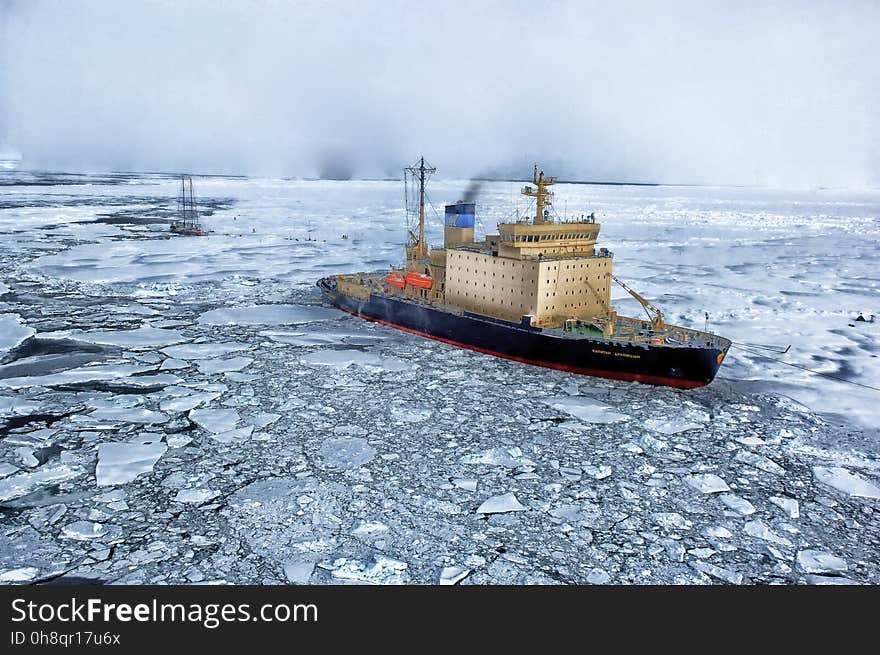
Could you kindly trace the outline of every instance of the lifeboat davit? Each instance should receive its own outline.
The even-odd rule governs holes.
[[[433,279],[429,276],[418,273],[414,271],[406,275],[406,283],[412,286],[430,290],[433,286]]]
[[[406,280],[401,274],[392,272],[386,276],[386,282],[390,285],[397,287],[404,288],[406,284]]]

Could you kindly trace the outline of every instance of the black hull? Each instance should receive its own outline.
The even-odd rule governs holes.
[[[335,306],[356,316],[454,345],[517,361],[586,375],[682,388],[702,387],[712,381],[726,352],[716,347],[704,347],[625,343],[611,339],[576,336],[556,331],[552,332],[468,313],[458,315],[398,297],[373,294],[366,301],[337,292],[332,279],[324,278],[316,284]]]

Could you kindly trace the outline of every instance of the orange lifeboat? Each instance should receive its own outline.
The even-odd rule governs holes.
[[[413,271],[406,275],[406,283],[412,286],[427,289],[431,289],[433,285],[433,279],[429,276],[418,273]]]
[[[402,275],[398,273],[393,272],[388,274],[386,278],[386,283],[393,286],[397,287],[404,288],[406,284],[406,280]]]

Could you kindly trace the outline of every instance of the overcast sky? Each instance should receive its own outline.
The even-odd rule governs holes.
[[[880,61],[880,2],[623,2],[478,0],[313,2],[159,0],[136,2],[0,0],[0,150],[19,151],[29,167],[90,171],[123,170],[226,172],[280,176],[311,176],[334,165],[360,176],[398,175],[400,168],[423,153],[445,177],[519,173],[525,177],[534,159],[568,179],[856,187],[880,185]]]

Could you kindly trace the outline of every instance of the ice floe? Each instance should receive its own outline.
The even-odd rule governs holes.
[[[793,545],[791,541],[779,535],[770,529],[767,524],[760,520],[754,520],[746,523],[743,530],[747,535],[773,543],[785,547],[792,547]]]
[[[335,468],[345,470],[359,467],[371,461],[376,456],[376,450],[370,446],[366,439],[360,438],[332,438],[324,441],[321,446],[320,453],[326,465]]]
[[[15,454],[17,455],[19,463],[26,467],[36,467],[40,462],[34,455],[32,447],[26,447],[15,448]]]
[[[331,349],[327,350],[320,350],[301,355],[300,360],[307,365],[332,367],[338,369],[346,369],[352,366],[359,366],[373,372],[394,371],[402,371],[412,368],[411,364],[395,357],[389,356],[383,356],[373,353],[355,349]]]
[[[787,514],[789,518],[795,519],[799,518],[800,514],[799,505],[798,501],[792,498],[775,496],[768,497],[770,502],[779,507]]]
[[[157,328],[149,325],[145,325],[133,330],[107,330],[71,331],[52,334],[54,338],[63,337],[99,344],[117,346],[129,349],[152,348],[159,346],[167,346],[189,340],[182,333],[176,330]]]
[[[98,461],[96,469],[97,486],[105,486],[129,483],[140,475],[151,472],[157,461],[167,451],[167,445],[161,442],[149,443],[109,442],[98,444]]]
[[[679,512],[656,512],[653,516],[658,525],[668,530],[686,530],[692,528],[692,522],[686,519]]]
[[[21,567],[0,572],[0,582],[5,583],[24,582],[28,582],[36,578],[39,574],[39,569],[35,567],[29,566],[27,567]]]
[[[806,573],[836,573],[848,571],[848,565],[844,560],[830,553],[824,551],[808,549],[799,551],[796,557],[796,562],[799,568]]]
[[[377,556],[373,561],[363,561],[355,559],[341,558],[334,561],[331,566],[331,575],[336,579],[342,581],[366,584],[400,585],[406,583],[406,571],[408,567],[407,563],[382,556]]]
[[[540,399],[543,403],[557,410],[568,414],[584,422],[602,424],[606,424],[626,421],[629,417],[616,411],[609,406],[594,399],[584,396],[557,396]]]
[[[241,419],[239,412],[235,409],[217,408],[204,408],[202,409],[194,409],[189,412],[189,417],[195,424],[211,433],[218,434],[231,431],[236,428]]]
[[[352,532],[353,535],[358,536],[366,536],[378,534],[385,532],[389,530],[389,526],[379,521],[361,521]]]
[[[666,418],[648,418],[643,423],[644,427],[655,432],[670,435],[692,430],[704,428],[704,424],[691,421],[686,418],[680,417],[670,417]]]
[[[167,374],[146,376],[137,374],[153,371],[155,367],[131,364],[107,364],[101,365],[85,366],[53,374],[28,377],[21,377],[9,378],[0,380],[0,386],[12,388],[20,388],[36,386],[43,386],[47,387],[79,383],[125,379],[126,384],[130,384],[134,386],[148,386],[173,384],[180,382],[180,378]]]
[[[2,462],[4,463],[0,463],[0,478],[6,477],[20,470],[18,467],[6,462]]]
[[[718,497],[726,506],[735,512],[743,516],[747,516],[753,514],[756,510],[752,503],[734,494],[722,493]]]
[[[742,584],[744,580],[744,576],[740,573],[723,568],[701,560],[696,560],[690,564],[700,572],[728,583],[738,585]]]
[[[707,494],[730,491],[729,487],[725,481],[717,475],[708,473],[702,474],[694,474],[685,477],[686,483],[693,488]]]
[[[281,418],[281,414],[269,412],[258,412],[248,417],[249,424],[252,424],[255,429],[261,429],[271,425]]]
[[[593,465],[585,465],[582,471],[597,480],[602,480],[613,475],[613,467],[605,464],[602,464],[597,466]]]
[[[182,360],[201,359],[218,357],[250,348],[249,344],[238,342],[209,342],[205,343],[189,343],[162,348],[161,352],[173,358]]]
[[[597,569],[593,568],[587,575],[587,583],[594,585],[604,585],[611,582],[611,576],[605,571],[601,569]]]
[[[335,344],[343,344],[351,346],[370,346],[387,339],[387,335],[354,330],[322,330],[318,332],[309,332],[299,331],[295,332],[287,331],[268,330],[260,332],[260,336],[265,336],[274,341],[296,346],[313,346]]]
[[[211,433],[211,438],[220,443],[230,443],[249,439],[253,433],[253,426],[249,425],[217,433]]]
[[[302,305],[279,305],[258,305],[246,307],[222,308],[208,311],[199,316],[198,323],[212,325],[272,325],[299,324],[336,319],[344,316],[341,311],[322,306]]]
[[[200,372],[206,374],[212,374],[224,372],[239,371],[247,367],[253,362],[253,358],[247,357],[233,357],[235,358],[222,359],[197,360],[196,363]]]
[[[408,423],[418,423],[428,420],[433,414],[433,410],[429,407],[422,405],[397,401],[393,401],[390,406],[390,413],[393,420]]]
[[[187,361],[179,359],[167,358],[162,363],[159,368],[160,371],[172,370],[178,370],[186,368],[190,365]]]
[[[315,562],[310,560],[300,560],[284,563],[283,570],[286,580],[292,584],[308,584],[309,581],[315,568]]]
[[[93,420],[142,424],[152,424],[163,423],[167,421],[169,417],[163,413],[150,410],[145,408],[131,407],[100,407],[89,413],[88,417]]]
[[[817,480],[844,493],[854,496],[871,499],[880,499],[880,489],[872,483],[842,467],[826,467],[816,466],[812,469]]]
[[[806,583],[812,585],[835,586],[841,586],[860,585],[863,583],[842,576],[834,575],[827,575],[807,574],[804,579]]]
[[[60,464],[56,465],[46,465],[34,470],[23,471],[0,479],[0,501],[5,501],[23,496],[43,485],[60,482],[74,478],[82,474],[82,469],[76,465]]]
[[[495,496],[489,498],[482,503],[476,511],[479,514],[490,514],[514,512],[526,511],[528,508],[521,504],[514,494],[512,492]]]
[[[480,464],[494,466],[502,466],[510,468],[514,468],[522,466],[532,466],[536,463],[529,459],[524,457],[521,449],[517,447],[512,447],[502,448],[500,447],[487,450],[482,452],[461,457],[459,461],[464,464]]]
[[[775,462],[766,457],[753,453],[744,451],[740,451],[735,457],[735,461],[748,464],[765,472],[771,473],[775,475],[785,475],[785,469],[780,466]]]
[[[160,401],[159,408],[164,412],[187,412],[203,404],[210,402],[221,395],[217,392],[196,392],[178,397],[168,398]]]
[[[473,478],[456,478],[451,480],[451,482],[454,486],[470,492],[476,492],[478,484],[478,480]]]
[[[439,574],[439,585],[446,585],[448,586],[455,585],[466,577],[471,573],[471,569],[465,567],[453,566],[448,566],[442,568]]]
[[[77,521],[62,527],[63,536],[73,539],[85,541],[99,538],[107,534],[108,530],[107,526],[98,522],[84,521]]]
[[[34,335],[36,331],[33,328],[26,326],[20,316],[16,314],[0,314],[0,357],[16,347],[29,338]]]
[[[218,491],[210,489],[197,489],[194,488],[190,489],[180,489],[174,498],[175,502],[195,504],[201,504],[214,499],[219,495]]]

